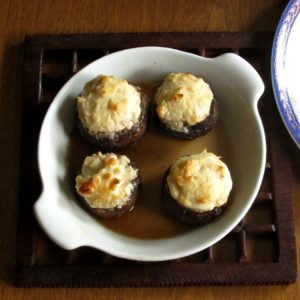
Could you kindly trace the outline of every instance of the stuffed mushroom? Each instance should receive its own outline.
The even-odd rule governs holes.
[[[162,198],[163,204],[168,213],[177,219],[185,223],[194,224],[204,224],[210,222],[222,213],[227,206],[229,197],[232,187],[232,179],[228,168],[225,163],[220,160],[215,154],[204,151],[201,153],[182,157],[177,160],[166,172],[163,179]]]
[[[99,152],[90,156],[86,157],[82,166],[81,172],[75,179],[76,183],[75,187],[81,203],[91,212],[95,215],[106,218],[117,218],[131,211],[138,199],[138,195],[141,182],[138,170],[132,164],[128,157],[124,155],[119,155],[112,153],[103,154]]]
[[[85,85],[81,95],[77,98],[78,126],[82,135],[88,142],[99,146],[104,149],[110,149],[121,148],[137,142],[142,137],[146,130],[147,118],[148,100],[142,96],[138,88],[130,84],[125,80],[113,76],[99,75]]]
[[[158,89],[154,100],[155,104],[156,118],[160,127],[161,127],[164,132],[174,137],[182,139],[194,139],[204,135],[212,129],[218,118],[218,104],[209,85],[201,78],[189,73],[170,73],[164,80],[162,84]]]

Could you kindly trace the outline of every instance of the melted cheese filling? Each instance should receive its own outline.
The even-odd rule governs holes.
[[[191,74],[185,73],[170,73],[164,80],[162,84],[159,88],[155,96],[156,108],[157,113],[161,121],[167,125],[171,130],[188,133],[187,125],[192,126],[204,120],[209,115],[212,101],[214,97],[212,92],[209,86],[202,78],[198,78]]]
[[[230,173],[227,166],[214,154],[203,151],[202,153],[183,157],[177,160],[171,167],[169,176],[167,178],[167,182],[171,196],[180,204],[185,207],[201,212],[212,211],[214,208],[219,207],[226,203],[230,192],[232,188],[232,181]]]
[[[94,135],[99,133],[105,136],[113,137],[115,133],[125,129],[130,129],[138,122],[141,112],[141,96],[135,87],[131,85],[125,80],[110,76],[106,76],[100,75],[86,84],[81,94],[77,99],[77,107],[79,118],[83,125],[89,132],[89,133]]]
[[[105,154],[99,153],[86,157],[83,164],[81,174],[76,177],[76,189],[79,195],[81,195],[91,207],[96,208],[106,208],[104,209],[120,208],[126,203],[134,190],[135,187],[133,183],[138,175],[138,170],[133,168],[130,163],[130,161],[126,155],[118,155],[111,153]]]

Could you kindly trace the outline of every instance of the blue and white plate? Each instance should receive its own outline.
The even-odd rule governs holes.
[[[271,67],[273,88],[277,105],[283,120],[290,134],[299,148],[300,148],[300,0],[291,0],[285,9],[278,25],[273,45]]]

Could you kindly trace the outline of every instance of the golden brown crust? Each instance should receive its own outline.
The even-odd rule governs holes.
[[[84,195],[90,195],[97,185],[97,181],[96,178],[90,178],[90,179],[82,184],[79,190],[80,193]]]
[[[80,203],[94,215],[98,217],[107,218],[118,218],[128,213],[133,209],[135,205],[138,200],[138,197],[141,186],[141,179],[139,176],[134,180],[133,185],[134,183],[134,189],[127,202],[121,208],[117,207],[112,209],[98,208],[94,208],[89,205],[83,197],[77,194]]]

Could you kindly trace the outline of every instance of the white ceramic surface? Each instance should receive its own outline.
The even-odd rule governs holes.
[[[273,88],[275,97],[278,108],[285,125],[296,144],[300,149],[300,86],[299,81],[300,59],[300,0],[291,0],[283,13],[277,28],[273,45],[271,62],[272,70],[271,69]]]
[[[172,49],[157,47],[144,47],[125,50],[104,57],[92,63],[83,69],[68,81],[56,96],[47,113],[41,128],[38,149],[38,160],[43,186],[43,192],[34,205],[34,213],[40,225],[51,239],[63,249],[72,249],[82,246],[90,246],[122,258],[145,261],[162,261],[186,256],[204,249],[217,242],[234,228],[246,213],[253,202],[260,186],[264,171],[266,151],[264,132],[257,108],[257,103],[264,90],[263,82],[257,73],[245,60],[234,54],[225,54],[213,59],[206,58]],[[66,178],[66,150],[70,141],[70,134],[74,125],[75,113],[75,98],[81,91],[85,83],[99,74],[108,74],[118,76],[133,82],[149,81],[156,82],[171,72],[190,72],[194,74],[201,74],[211,85],[216,97],[219,101],[224,125],[231,144],[234,158],[234,167],[233,171],[235,191],[232,200],[232,204],[218,220],[182,235],[170,238],[151,240],[137,239],[120,235],[102,226],[87,212],[79,206],[73,196],[73,185]]]

